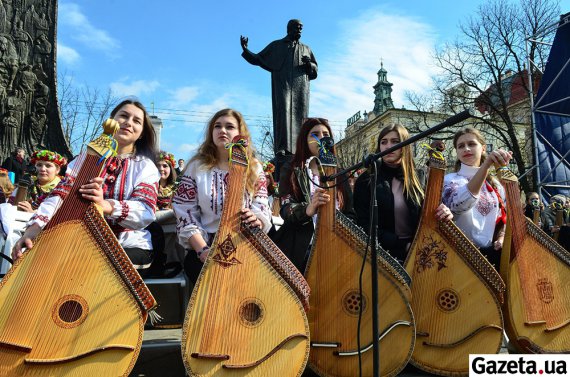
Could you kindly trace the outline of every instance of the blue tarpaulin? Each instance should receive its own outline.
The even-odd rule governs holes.
[[[556,194],[562,194],[570,196],[570,50],[570,12],[562,16],[553,43],[550,53],[534,104],[533,112],[537,136],[536,144],[538,155],[538,173],[539,183],[549,196]]]

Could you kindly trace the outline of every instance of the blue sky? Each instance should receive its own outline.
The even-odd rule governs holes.
[[[286,22],[294,17],[302,20],[304,28],[301,40],[312,48],[319,66],[319,77],[311,83],[310,115],[328,118],[335,127],[334,133],[341,133],[348,118],[358,111],[372,110],[374,97],[372,86],[376,83],[381,58],[393,87],[393,99],[396,107],[406,106],[405,91],[423,92],[429,88],[434,68],[431,58],[434,48],[454,39],[459,34],[458,24],[474,13],[481,0],[336,1],[312,0],[269,1],[265,0],[242,1],[220,0],[216,1],[170,0],[162,2],[143,0],[60,0],[58,14],[58,71],[72,78],[75,85],[84,85],[104,91],[110,88],[116,96],[136,95],[156,115],[164,119],[161,148],[173,152],[179,158],[188,158],[203,136],[204,127],[209,117],[220,108],[232,107],[243,113],[257,140],[261,140],[261,124],[271,124],[270,73],[249,64],[241,57],[240,34],[249,37],[249,49],[257,53],[270,42],[286,35]],[[562,0],[561,12],[570,11],[570,0]]]

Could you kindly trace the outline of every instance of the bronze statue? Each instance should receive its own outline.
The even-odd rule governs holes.
[[[274,152],[278,155],[290,154],[295,152],[295,145],[298,133],[304,118],[308,117],[310,86],[309,82],[317,77],[317,63],[310,48],[299,41],[303,25],[300,20],[293,19],[287,23],[287,37],[272,42],[256,55],[248,49],[248,38],[241,36],[240,40],[243,51],[242,56],[249,64],[257,65],[270,72],[272,80],[272,98],[274,141]]]

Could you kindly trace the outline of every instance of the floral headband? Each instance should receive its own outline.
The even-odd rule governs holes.
[[[275,167],[273,163],[266,161],[268,162],[263,162],[262,167],[263,165],[263,171],[268,174],[272,174],[275,170]]]
[[[36,162],[40,161],[44,161],[51,162],[61,167],[67,164],[67,159],[58,153],[47,150],[40,150],[34,152],[31,157],[32,164],[36,164]]]
[[[0,176],[7,176],[8,174],[8,170],[4,169],[5,168],[0,168]]]
[[[175,164],[175,159],[173,154],[164,151],[160,151],[158,161],[162,161],[163,160],[167,162],[171,167],[172,168],[174,168]]]

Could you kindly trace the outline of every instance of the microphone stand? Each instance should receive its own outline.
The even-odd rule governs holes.
[[[371,197],[373,214],[372,215],[371,249],[372,295],[372,301],[373,363],[373,377],[380,377],[379,368],[380,364],[379,355],[379,314],[378,291],[378,273],[377,250],[377,224],[378,220],[376,196],[374,188],[374,193]],[[466,109],[439,124],[408,139],[384,151],[368,156],[361,162],[327,177],[323,177],[323,181],[334,181],[337,177],[356,170],[362,167],[368,168],[380,158],[392,152],[402,148],[418,140],[426,137],[442,129],[458,123],[474,115],[473,109]],[[375,183],[377,173],[374,168],[374,181]],[[359,348],[358,352],[361,352]]]

